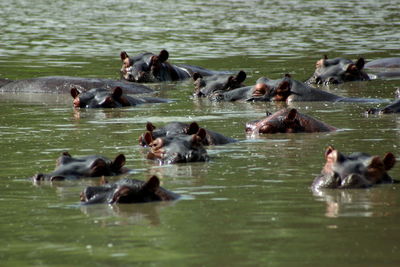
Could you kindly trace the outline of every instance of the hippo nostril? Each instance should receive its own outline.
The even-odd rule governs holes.
[[[40,174],[36,174],[33,178],[34,181],[43,181],[44,179],[44,174],[38,173]]]
[[[328,84],[338,84],[338,82],[335,78],[331,77],[327,79],[326,82]]]

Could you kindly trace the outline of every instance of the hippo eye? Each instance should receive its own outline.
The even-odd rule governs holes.
[[[153,141],[150,145],[150,147],[154,149],[158,149],[162,147],[163,145],[163,141],[161,139],[157,138],[157,139]]]

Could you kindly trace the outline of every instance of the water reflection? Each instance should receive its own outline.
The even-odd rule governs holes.
[[[172,206],[177,203],[173,201],[169,201],[167,202],[158,202],[135,204],[115,204],[111,205],[105,204],[85,205],[81,205],[80,209],[84,214],[88,216],[97,223],[104,227],[107,227],[113,225],[151,225],[153,226],[160,225],[160,212],[164,209]]]
[[[351,189],[347,190],[331,189],[313,189],[313,195],[317,200],[326,202],[325,216],[330,218],[343,217],[383,217],[393,215],[394,211],[390,210],[398,205],[398,199],[396,195],[396,191],[392,189],[390,185],[385,185],[381,187],[369,189]]]

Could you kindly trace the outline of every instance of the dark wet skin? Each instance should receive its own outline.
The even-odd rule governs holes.
[[[81,195],[81,203],[86,205],[89,204],[97,204],[101,203],[112,204],[122,203],[126,204],[131,203],[143,203],[157,201],[170,201],[178,199],[179,195],[167,190],[160,186],[160,182],[157,176],[153,176],[146,181],[142,181],[135,179],[130,179],[126,178],[112,184],[107,183],[103,181],[104,184],[100,186],[90,186],[85,188]]]
[[[162,165],[163,164],[173,164],[178,163],[197,162],[201,162],[208,161],[209,159],[207,152],[203,145],[204,140],[206,136],[206,132],[201,127],[197,134],[189,135],[181,135],[169,137],[161,137],[154,139],[153,138],[150,132],[146,132],[144,137],[147,143],[149,144],[150,150],[147,155],[147,158],[155,161]]]
[[[139,137],[139,144],[143,146],[147,146],[150,144],[146,142],[145,134],[151,134],[153,140],[160,137],[170,137],[182,135],[188,135],[197,134],[201,127],[195,122],[190,123],[190,124],[178,122],[171,122],[160,128],[156,128],[150,121],[146,125],[147,132],[143,134]],[[226,137],[219,133],[209,130],[203,128],[207,134],[203,140],[203,145],[221,145],[229,143],[236,142],[236,140],[232,138]]]
[[[152,93],[154,91],[149,87],[136,83],[129,82],[121,80],[116,80],[96,78],[87,78],[63,76],[49,76],[47,77],[41,77],[14,81],[3,84],[0,88],[0,92],[11,92],[15,93],[19,92],[34,93],[56,93],[61,94],[66,93],[70,93],[71,89],[75,88],[82,92],[87,91],[93,88],[103,88],[111,90],[116,87],[122,88],[125,93],[134,94]]]
[[[128,172],[130,170],[124,167],[125,163],[125,156],[122,154],[117,155],[113,161],[105,157],[101,156],[93,155],[81,157],[74,158],[67,152],[63,152],[61,156],[57,160],[56,169],[52,172],[48,174],[39,173],[34,176],[33,179],[34,182],[46,181],[52,181],[71,180],[88,177],[113,176]]]
[[[323,59],[318,60],[315,67],[316,67],[314,74],[305,82],[308,84],[337,84],[352,81],[366,81],[370,80],[369,76],[364,70],[365,61],[363,58],[359,58],[355,63],[349,59],[341,58],[328,59],[325,55]]]
[[[120,71],[122,78],[128,81],[141,83],[173,81],[177,81],[187,79],[193,76],[194,73],[198,73],[203,76],[207,76],[219,73],[218,72],[209,70],[196,66],[184,64],[177,65],[171,64],[167,61],[169,57],[169,52],[166,50],[161,50],[158,55],[148,52],[131,57],[123,50],[120,54],[122,65]]]
[[[276,101],[296,102],[299,101],[315,101],[338,102],[358,102],[365,103],[369,102],[376,103],[387,102],[383,99],[365,98],[360,98],[342,97],[328,92],[323,90],[314,88],[303,83],[299,81],[292,79],[290,75],[285,75],[285,77],[281,79],[275,80],[271,80],[264,78],[266,83],[271,89],[271,100]]]
[[[283,109],[278,111],[271,115],[259,120],[253,121],[246,123],[246,133],[254,135],[257,134],[264,134],[287,133],[305,133],[324,132],[335,131],[336,128],[314,118],[310,116],[300,113],[295,109]]]
[[[140,104],[151,103],[166,103],[170,102],[169,100],[160,98],[150,97],[134,97],[124,94],[122,88],[116,87],[111,91],[104,88],[94,88],[88,91],[82,92],[75,88],[71,88],[71,95],[73,99],[73,104],[75,108],[114,108],[131,106],[135,106]]]
[[[334,149],[333,147],[329,146],[326,150],[325,155],[326,163],[322,170],[320,175],[315,178],[311,186],[313,190],[326,189],[344,189],[367,188],[377,184],[390,183],[398,182],[391,178],[387,172],[392,169],[396,162],[395,156],[390,152],[386,153],[383,158],[378,156],[374,156],[364,153],[354,153],[347,156]]]

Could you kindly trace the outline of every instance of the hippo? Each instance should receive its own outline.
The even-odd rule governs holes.
[[[153,176],[145,182],[140,180],[126,178],[118,181],[112,184],[106,183],[100,186],[92,186],[86,187],[80,196],[81,203],[85,205],[90,204],[105,203],[109,204],[124,203],[141,203],[157,201],[170,201],[178,199],[179,195],[161,187],[159,179],[157,176]]]
[[[114,160],[111,160],[102,156],[93,155],[81,157],[73,157],[67,152],[63,152],[56,162],[56,169],[49,174],[44,174],[40,173],[33,176],[33,182],[50,181],[73,180],[85,177],[113,176],[129,172],[129,169],[123,167],[125,164],[125,156],[122,154],[117,155]]]
[[[171,122],[160,128],[156,128],[151,122],[147,122],[146,127],[147,132],[139,137],[139,144],[143,146],[147,146],[150,144],[146,142],[145,134],[151,133],[152,139],[153,140],[160,137],[171,137],[181,135],[188,135],[197,134],[201,128],[200,127],[197,122],[193,122],[189,124],[180,122]],[[221,145],[236,142],[236,140],[232,138],[226,137],[219,133],[209,130],[202,128],[205,130],[206,134],[205,138],[202,140],[204,146],[213,145]]]
[[[364,68],[372,70],[377,70],[382,72],[379,72],[374,75],[370,74],[371,78],[399,78],[400,76],[400,58],[398,57],[393,57],[389,58],[385,58],[373,60],[369,62],[366,63]]]
[[[131,57],[124,50],[119,54],[122,61],[121,74],[122,78],[128,81],[141,83],[152,82],[178,81],[187,79],[193,77],[194,73],[197,73],[202,76],[208,76],[222,73],[223,72],[212,71],[201,67],[183,64],[176,65],[168,63],[169,53],[167,50],[161,50],[158,55],[148,52],[147,52]]]
[[[105,88],[110,90],[116,87],[119,87],[123,89],[125,93],[132,94],[141,94],[154,92],[152,89],[141,84],[119,80],[92,78],[86,78],[63,76],[48,76],[46,77],[40,77],[7,82],[3,78],[4,83],[0,83],[0,85],[3,84],[0,88],[0,92],[9,92],[16,93],[20,92],[29,93],[56,93],[61,94],[70,92],[71,88],[76,88],[81,91],[87,91],[93,88]]]
[[[139,104],[152,103],[167,103],[171,101],[164,99],[152,97],[141,97],[141,98],[129,96],[124,94],[122,87],[116,87],[111,91],[105,88],[94,88],[87,91],[81,92],[76,88],[71,88],[71,95],[73,99],[73,104],[75,108],[114,108],[130,106],[135,106]]]
[[[384,114],[395,113],[399,113],[400,111],[400,99],[398,99],[396,100],[390,104],[382,108],[371,108],[366,111],[367,114]]]
[[[376,156],[372,156],[366,153],[354,153],[347,156],[330,146],[325,151],[326,163],[322,170],[320,175],[315,178],[311,186],[313,190],[326,189],[344,189],[367,188],[377,184],[390,183],[397,183],[398,181],[391,178],[387,172],[396,164],[396,157],[390,152],[386,153],[383,158]]]
[[[365,64],[364,68],[372,69],[375,68],[400,68],[400,57],[392,57],[390,58],[385,58],[373,60]]]
[[[369,76],[363,69],[365,64],[365,60],[363,58],[359,58],[355,63],[351,60],[343,58],[328,59],[326,55],[324,57],[316,62],[316,69],[313,75],[308,79],[306,81],[307,84],[337,84],[352,81],[366,81],[370,80]]]
[[[206,137],[206,131],[200,127],[198,133],[191,135],[179,135],[167,137],[160,137],[153,139],[151,132],[146,132],[144,136],[145,142],[149,144],[150,150],[147,155],[147,159],[157,161],[160,165],[169,164],[181,163],[196,162],[201,162],[208,161],[209,159],[207,152],[203,145],[204,140]]]
[[[272,88],[266,84],[264,78],[259,78],[254,86],[247,86],[228,91],[217,91],[212,93],[207,97],[212,101],[225,101],[232,102],[236,101],[257,102],[269,102],[271,99]]]
[[[246,133],[254,135],[257,134],[263,134],[286,133],[304,133],[325,132],[336,131],[336,128],[314,118],[310,116],[300,113],[295,109],[282,109],[262,119],[246,123],[246,127],[245,129]]]
[[[195,87],[194,96],[200,97],[204,96],[208,96],[217,91],[223,91],[223,92],[246,86],[243,83],[247,76],[245,72],[241,70],[235,76],[231,75],[217,75],[209,76],[204,78],[200,73],[194,73],[193,78]]]
[[[270,87],[272,100],[277,101],[295,102],[300,101],[314,101],[337,102],[359,102],[366,103],[370,102],[379,103],[387,101],[382,99],[366,98],[358,98],[344,97],[340,96],[318,89],[311,87],[304,83],[296,80],[292,79],[290,75],[286,74],[284,78],[276,80],[270,80],[266,78],[263,78],[266,85]]]

